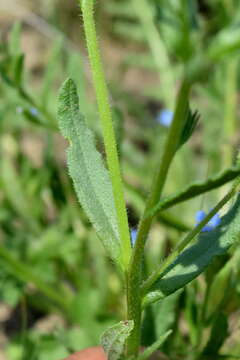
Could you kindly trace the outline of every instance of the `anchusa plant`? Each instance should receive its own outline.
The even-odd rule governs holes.
[[[42,36],[52,34],[53,40],[48,62],[40,55],[42,72],[26,70],[20,44],[21,25],[17,22],[10,31],[9,40],[0,44],[0,93],[4,101],[0,101],[0,225],[0,305],[7,303],[20,315],[21,325],[8,342],[7,357],[16,360],[60,360],[74,352],[98,344],[102,346],[109,360],[143,360],[157,357],[169,359],[203,360],[240,358],[237,323],[239,319],[240,271],[240,161],[237,152],[237,92],[239,85],[240,3],[234,0],[203,1],[165,0],[79,0],[74,5],[80,5],[90,64],[98,111],[88,95],[85,84],[89,74],[84,57],[62,32],[59,41],[55,41],[60,28],[48,27],[37,17],[22,29],[28,31],[30,24],[43,30]],[[101,60],[94,18],[98,11],[112,26],[106,27],[112,41],[132,44],[113,78],[110,97]],[[119,81],[132,68],[145,68],[151,75],[149,84],[136,75],[138,96]],[[54,312],[61,321],[57,331],[40,332],[33,324]],[[58,10],[49,19],[61,19],[59,7],[48,6],[48,11]],[[65,168],[65,157],[60,154],[67,142],[68,172]],[[60,90],[56,108],[56,87],[68,75]],[[27,82],[34,76],[35,93]],[[4,336],[10,332],[4,321]],[[152,72],[160,81],[153,81]],[[127,113],[129,123],[123,123]],[[96,121],[97,113],[101,127]]]
[[[167,299],[201,274],[216,256],[226,253],[231,246],[236,244],[240,235],[240,200],[238,193],[240,188],[239,171],[239,163],[216,176],[199,183],[190,184],[187,188],[168,197],[163,197],[163,191],[171,165],[176,154],[190,138],[199,120],[199,114],[191,110],[191,92],[195,85],[204,78],[204,74],[222,54],[232,50],[235,44],[223,43],[217,49],[217,44],[210,44],[204,55],[196,55],[190,63],[185,57],[183,74],[175,101],[175,111],[163,110],[159,115],[157,121],[169,128],[162,155],[156,167],[145,208],[137,229],[131,230],[129,228],[122,180],[107,86],[101,61],[94,20],[94,0],[84,0],[80,2],[83,18],[87,45],[103,135],[106,157],[106,168],[103,158],[96,148],[92,134],[79,109],[79,102],[75,82],[71,79],[66,80],[60,91],[58,115],[61,132],[69,142],[67,154],[69,171],[80,203],[91,221],[108,254],[121,274],[125,285],[127,308],[125,319],[109,329],[102,335],[101,342],[109,360],[128,359],[148,359],[166,340],[172,331],[167,331],[140,354],[143,315],[151,304]],[[190,199],[222,185],[231,180],[235,181],[228,192],[208,213],[198,212],[196,218],[197,224],[187,235],[178,241],[170,253],[147,279],[144,273],[145,246],[153,222],[156,215],[176,204]],[[220,218],[218,214],[220,210],[231,198],[235,200],[229,210]],[[142,7],[145,1],[141,1]]]

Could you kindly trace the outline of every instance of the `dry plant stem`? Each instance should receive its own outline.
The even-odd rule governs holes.
[[[127,215],[124,197],[122,181],[118,156],[116,143],[109,100],[108,96],[108,92],[98,45],[97,37],[94,20],[93,10],[94,4],[94,0],[81,0],[80,4],[82,11],[86,38],[88,51],[91,67],[98,106],[100,119],[103,131],[103,135],[107,161],[111,179],[116,210],[117,214],[119,231],[122,245],[122,257],[121,261],[123,270],[127,270],[129,264],[131,252],[130,237],[129,232]]]
[[[142,261],[146,239],[154,217],[146,217],[150,209],[155,206],[160,199],[167,176],[169,168],[177,149],[182,131],[185,124],[188,107],[188,101],[191,85],[187,80],[184,80],[180,88],[173,120],[166,142],[162,159],[157,173],[153,181],[151,193],[147,201],[143,216],[140,222],[137,238],[131,259],[128,277],[127,291],[128,313],[128,319],[134,320],[134,328],[129,338],[127,348],[127,355],[129,356],[136,355],[138,351],[140,340],[141,314],[141,292],[140,288],[142,279]]]

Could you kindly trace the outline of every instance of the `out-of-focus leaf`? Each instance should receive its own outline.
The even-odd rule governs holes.
[[[121,156],[121,146],[123,141],[124,131],[123,123],[124,119],[123,115],[120,109],[116,107],[113,107],[112,111],[113,113],[113,122],[115,133],[115,134],[117,145],[118,152]]]
[[[239,34],[240,29],[238,23],[237,25],[229,27],[230,28],[225,28],[216,35],[210,45],[208,51],[208,56],[212,62],[219,60],[220,60],[225,56],[229,55],[229,57],[233,53],[239,50],[240,42],[240,32]]]
[[[21,33],[21,29],[22,27],[20,22],[15,22],[11,29],[9,36],[9,41],[8,46],[10,55],[15,56],[17,56],[21,54],[21,37],[20,39]]]
[[[179,289],[183,287],[199,275],[211,262],[215,257],[223,254],[240,238],[240,195],[239,195],[234,205],[222,219],[220,226],[213,230],[208,232],[202,233],[199,235],[197,243],[189,247],[180,254],[176,259],[166,270],[162,278],[153,285],[152,290],[146,297],[146,303],[151,302],[155,299],[167,296]]]
[[[102,345],[105,352],[108,360],[118,360],[121,356],[123,352],[125,343],[130,334],[133,329],[134,323],[131,319],[126,321],[122,321],[105,331],[101,338],[101,345]]]
[[[207,356],[208,358],[208,355],[210,359],[217,358],[218,352],[220,349],[224,341],[228,335],[228,324],[227,317],[223,313],[219,313],[213,325],[211,332],[210,337],[204,350],[203,351],[203,355]]]
[[[21,55],[17,55],[13,60],[12,68],[14,83],[17,85],[15,86],[20,86],[22,82],[23,77],[24,63],[24,54],[19,54]]]
[[[139,355],[138,360],[144,360],[149,359],[149,358],[155,351],[159,349],[162,344],[163,346],[163,344],[167,339],[172,332],[172,330],[170,330],[165,333],[165,334],[160,336],[160,338],[149,347],[142,353]]]
[[[102,241],[111,258],[121,266],[121,250],[116,213],[111,184],[108,173],[103,163],[101,156],[97,151],[94,142],[93,135],[86,125],[82,115],[80,113],[76,86],[72,80],[68,79],[63,85],[59,97],[59,105],[58,112],[60,128],[64,137],[69,140],[70,144],[67,152],[69,172],[74,184],[75,189],[80,203],[84,209]]]
[[[166,299],[164,299],[160,302],[152,305],[153,307],[154,320],[155,324],[155,328],[156,338],[159,338],[165,334],[173,326],[176,316],[176,310],[179,297],[183,290],[179,290],[179,291],[171,295]]]
[[[43,82],[41,94],[41,102],[43,107],[47,106],[51,98],[49,95],[51,92],[51,88],[53,84],[54,80],[58,74],[59,68],[59,60],[58,60],[60,57],[63,44],[63,40],[64,39],[61,38],[57,39],[55,44],[51,52],[45,71],[43,77]]]
[[[12,159],[8,156],[4,155],[0,163],[1,176],[0,177],[3,188],[7,199],[16,213],[30,226],[32,230],[38,229],[38,225],[34,216],[38,215],[37,214],[36,207],[34,207],[27,194],[21,182],[21,179],[14,166]]]
[[[234,286],[231,280],[235,271],[235,276],[237,279],[240,269],[240,249],[237,248],[229,261],[225,265],[213,278],[210,289],[208,298],[208,302],[206,308],[206,317],[207,319],[215,314],[219,309],[219,308],[225,301],[226,296],[231,296],[231,291],[229,292],[231,285]],[[221,289],[221,291],[218,290]]]

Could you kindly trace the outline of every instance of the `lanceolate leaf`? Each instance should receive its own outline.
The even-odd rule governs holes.
[[[179,148],[187,142],[193,133],[198,122],[200,117],[198,111],[196,111],[192,112],[189,106],[188,109],[188,110],[186,122],[182,132],[181,137],[179,143]]]
[[[134,326],[134,322],[132,320],[128,320],[126,321],[122,321],[119,323],[106,330],[102,336],[101,341],[101,345],[102,345],[105,352],[108,360],[118,360],[121,356],[123,352],[124,348],[124,345],[131,332],[132,331]]]
[[[172,330],[168,330],[165,334],[161,335],[159,339],[155,342],[142,353],[139,355],[138,360],[145,360],[149,359],[150,356],[156,351],[160,348],[167,339],[172,332]]]
[[[87,214],[110,256],[114,261],[121,265],[121,259],[120,242],[115,208],[111,184],[108,173],[104,165],[100,154],[96,149],[92,133],[86,125],[85,121],[79,110],[79,105],[76,87],[72,80],[68,79],[63,85],[59,97],[59,105],[58,112],[60,128],[64,137],[69,140],[70,145],[67,151],[67,156],[69,172],[74,184],[74,187],[80,203]]]
[[[222,218],[221,225],[214,230],[200,234],[197,243],[184,250],[170,266],[166,270],[162,278],[160,279],[153,285],[152,290],[147,296],[145,300],[145,304],[167,296],[172,293],[181,288],[198,276],[210,264],[214,257],[225,253],[234,242],[240,239],[240,194],[238,197],[234,205],[228,213]]]
[[[211,177],[205,181],[200,182],[196,182],[192,184],[178,193],[168,197],[159,202],[149,213],[149,215],[154,215],[161,211],[169,208],[177,204],[195,197],[208,191],[212,190],[221,186],[237,177],[240,173],[240,166],[234,166],[216,175]]]

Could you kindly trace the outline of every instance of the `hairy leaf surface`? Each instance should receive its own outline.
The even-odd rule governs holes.
[[[93,136],[86,124],[83,116],[79,111],[79,104],[76,87],[72,80],[68,79],[63,85],[59,97],[59,102],[58,113],[60,128],[64,137],[69,140],[70,145],[67,151],[67,157],[69,173],[73,181],[74,187],[79,201],[89,218],[102,241],[111,258],[120,265],[121,261],[120,242],[112,188],[109,175],[103,163],[101,155],[96,149]]]
[[[240,166],[234,166],[228,169],[227,169],[222,172],[211,177],[204,181],[195,182],[190,185],[178,193],[170,196],[160,201],[149,213],[152,215],[154,215],[159,212],[167,209],[182,202],[183,202],[200,195],[208,191],[212,190],[221,186],[234,179],[240,175]]]
[[[213,230],[208,232],[202,233],[199,235],[197,243],[189,247],[180,254],[175,261],[167,268],[163,277],[154,284],[151,292],[147,296],[145,300],[146,303],[155,301],[170,294],[181,288],[198,276],[210,264],[214,257],[225,253],[234,242],[240,239],[240,194],[238,197],[234,205],[222,219],[220,226]]]
[[[131,332],[132,331],[134,326],[134,322],[132,320],[128,320],[126,321],[122,321],[119,323],[113,326],[105,331],[101,338],[101,345],[102,345],[105,352],[108,360],[118,360],[121,356],[123,352],[124,348],[124,345]]]

